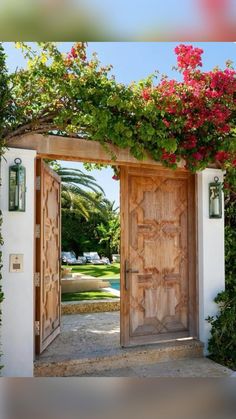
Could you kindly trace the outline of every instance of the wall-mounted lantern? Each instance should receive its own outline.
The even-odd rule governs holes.
[[[222,218],[222,185],[219,181],[219,177],[215,177],[213,182],[209,184],[209,218]]]
[[[18,211],[23,212],[25,211],[26,195],[26,172],[25,167],[22,166],[22,161],[19,157],[14,160],[15,164],[9,167],[9,211]]]

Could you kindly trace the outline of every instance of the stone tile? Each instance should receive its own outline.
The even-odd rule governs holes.
[[[66,316],[62,316],[62,328],[61,333],[43,353],[40,357],[40,362],[56,362],[66,359],[83,358],[98,355],[113,353],[120,350],[120,312],[106,312],[104,313],[99,313],[79,314]]]
[[[134,367],[135,374],[139,377],[219,377],[230,376],[232,373],[232,371],[206,358],[191,358],[193,359],[188,359],[172,361],[161,363],[149,365],[144,365],[141,367]]]

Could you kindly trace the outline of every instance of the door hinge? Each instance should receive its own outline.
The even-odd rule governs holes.
[[[40,322],[39,321],[35,321],[35,336],[39,336],[40,334]]]
[[[36,176],[36,191],[40,191],[41,187],[41,177],[40,176]]]
[[[40,274],[41,273],[38,272],[34,273],[34,283],[35,287],[39,287],[40,285]]]
[[[35,236],[38,240],[40,237],[40,224],[36,224],[35,229]]]

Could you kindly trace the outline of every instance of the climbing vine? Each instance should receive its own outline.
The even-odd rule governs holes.
[[[226,62],[226,68],[222,70],[218,68],[207,72],[201,71],[203,50],[192,46],[180,45],[175,50],[177,57],[177,69],[182,75],[182,81],[171,80],[166,77],[155,74],[141,81],[127,86],[117,82],[111,74],[111,66],[102,67],[95,54],[88,60],[85,43],[76,43],[68,54],[62,54],[53,43],[41,43],[35,52],[28,44],[19,44],[28,62],[27,69],[18,71],[11,76],[14,116],[5,131],[5,138],[9,140],[14,136],[29,132],[54,133],[99,141],[103,144],[113,144],[123,148],[129,147],[132,154],[139,159],[143,159],[147,153],[154,159],[170,167],[176,168],[179,161],[185,161],[185,167],[193,171],[200,170],[213,163],[221,167],[232,168],[236,167],[236,130],[235,126],[236,108],[236,74],[231,62]]]
[[[10,93],[8,83],[8,77],[5,62],[5,56],[3,48],[0,43],[0,165],[1,163],[1,159],[4,152],[4,136],[3,132],[6,127],[8,123],[7,121],[10,116],[10,106],[11,108],[10,99]],[[1,325],[1,305],[4,298],[1,281],[2,281],[2,253],[0,250],[0,327]],[[1,232],[2,222],[2,214],[0,210],[0,247],[3,243],[3,240]],[[1,347],[0,349],[0,357],[1,355]],[[1,370],[1,364],[0,367]]]

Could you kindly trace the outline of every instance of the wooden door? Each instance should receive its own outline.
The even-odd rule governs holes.
[[[196,287],[195,260],[196,245],[195,234],[195,177],[187,172],[182,170],[174,172],[166,169],[151,170],[147,169],[121,168],[121,256],[122,260],[121,283],[121,345],[124,346],[162,341],[192,336],[196,336]]]
[[[61,295],[60,272],[61,242],[61,206],[60,208],[61,192],[60,177],[53,171],[39,158],[36,164],[36,285],[35,289],[36,299],[36,353],[41,354],[60,332],[60,315]]]

